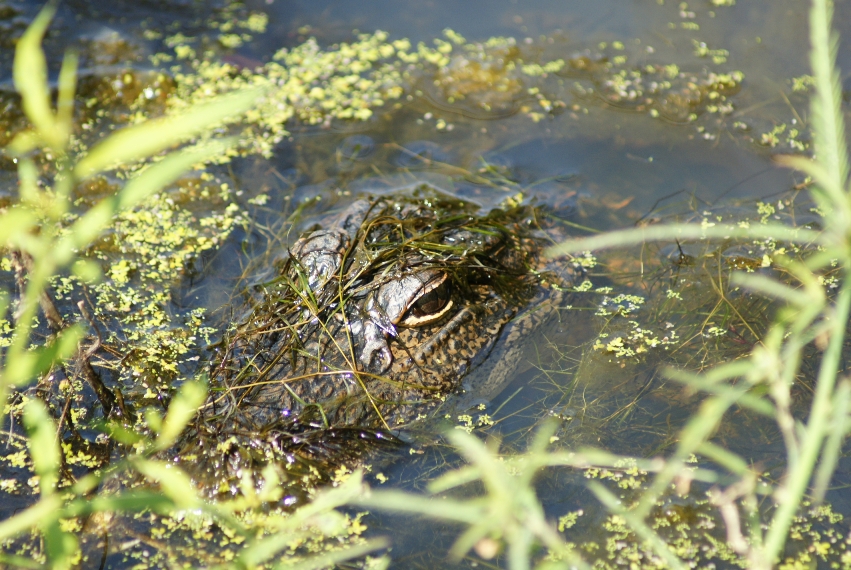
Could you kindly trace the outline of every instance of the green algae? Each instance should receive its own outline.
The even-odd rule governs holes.
[[[661,63],[631,64],[622,42],[601,45],[597,54],[560,57],[552,46],[520,43],[512,38],[496,37],[480,42],[470,42],[452,30],[445,30],[445,38],[415,45],[406,39],[392,39],[385,31],[359,35],[357,40],[321,48],[314,38],[292,48],[279,50],[268,63],[249,68],[215,58],[217,52],[204,48],[202,40],[182,37],[171,38],[174,52],[153,55],[154,64],[172,62],[170,70],[174,83],[166,103],[166,112],[177,112],[216,95],[248,86],[260,86],[267,90],[266,99],[241,127],[239,148],[244,152],[271,156],[276,144],[288,136],[292,122],[329,127],[333,121],[368,121],[427,95],[447,112],[438,111],[438,131],[450,125],[451,115],[459,113],[488,118],[519,112],[536,122],[569,110],[578,111],[597,97],[607,104],[675,122],[695,122],[703,114],[726,116],[734,111],[732,98],[743,81],[743,73],[702,70],[694,73]],[[714,57],[716,66],[725,62],[715,51],[697,47],[696,58]],[[148,103],[140,98],[133,107],[144,114]]]
[[[611,295],[609,290],[597,288],[589,280],[583,290],[601,293],[595,314],[599,319],[599,334],[592,347],[604,360],[621,365],[645,361],[650,353],[657,351],[667,353],[666,359],[701,370],[713,363],[734,359],[761,340],[761,333],[770,321],[777,307],[768,300],[746,294],[744,289],[730,281],[733,272],[759,273],[793,281],[785,267],[794,260],[803,261],[820,249],[772,239],[730,240],[702,240],[644,245],[633,252],[636,256],[631,259],[623,253],[598,255],[600,268],[608,268],[620,291],[625,285],[635,292]],[[742,228],[779,222],[807,227],[813,220],[813,204],[801,199],[797,192],[778,196],[772,203],[731,203],[720,209],[687,209],[685,213],[660,217],[665,221],[698,223],[707,228],[720,224],[734,224]],[[829,269],[818,276],[828,295],[836,286],[836,272]]]

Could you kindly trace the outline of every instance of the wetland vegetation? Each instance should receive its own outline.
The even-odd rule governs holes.
[[[788,78],[784,116],[749,115],[746,75],[728,64],[731,52],[695,38],[701,24],[735,3],[715,1],[696,9],[680,3],[661,48],[642,38],[601,40],[578,48],[562,32],[524,39],[501,36],[474,42],[447,28],[439,38],[419,43],[378,31],[327,44],[300,26],[294,39],[259,62],[237,51],[269,26],[267,14],[230,1],[181,28],[143,24],[142,36],[157,47],[140,66],[142,48],[114,34],[91,36],[67,54],[47,31],[68,14],[52,2],[39,12],[1,3],[0,18],[17,41],[0,45],[14,78],[0,94],[2,121],[0,258],[4,448],[0,462],[2,563],[14,567],[509,567],[850,567],[851,542],[842,495],[851,388],[846,375],[851,284],[849,172],[831,2],[814,0],[810,13],[811,73]],[[697,191],[640,196],[626,171],[609,187],[596,182],[563,148],[590,161],[610,138],[637,167],[647,169],[666,146],[677,157],[687,143],[777,153],[773,159],[804,174],[758,198],[735,194],[741,179],[703,201]],[[487,307],[462,365],[436,350],[416,352],[425,329],[404,326],[406,318],[426,323],[465,303]],[[418,285],[400,310],[388,300],[412,276]],[[640,117],[640,135],[624,134],[619,116]],[[580,131],[579,144],[562,146],[558,129]],[[403,531],[414,515],[427,516],[412,539]],[[420,368],[402,370],[405,351]],[[649,169],[644,184],[665,181]],[[682,39],[689,55],[673,57]]]

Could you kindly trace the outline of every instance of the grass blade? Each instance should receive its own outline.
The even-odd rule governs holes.
[[[54,136],[55,120],[50,103],[50,94],[48,89],[46,60],[41,47],[41,42],[56,10],[56,2],[49,2],[39,13],[18,42],[13,65],[13,77],[16,88],[21,95],[23,109],[28,118],[46,141],[57,142]]]
[[[144,123],[119,130],[95,146],[87,156],[76,165],[75,174],[80,179],[108,170],[120,164],[129,164],[147,158],[182,142],[211,128],[227,118],[234,117],[250,109],[264,91],[259,89],[248,89],[242,91],[221,96],[206,103],[197,105],[177,116],[168,116],[148,121]]]
[[[28,433],[30,453],[33,463],[34,470],[39,477],[39,485],[41,494],[46,497],[54,493],[58,478],[61,459],[59,448],[56,439],[56,427],[45,406],[39,399],[33,399],[26,403],[24,410],[23,421]]]

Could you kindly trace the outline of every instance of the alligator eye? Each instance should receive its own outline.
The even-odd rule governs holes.
[[[410,327],[420,326],[438,320],[450,310],[453,304],[451,298],[451,288],[449,279],[444,279],[440,284],[420,296],[410,307],[407,312],[399,323],[401,326]]]

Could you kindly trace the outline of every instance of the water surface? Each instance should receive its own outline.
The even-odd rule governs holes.
[[[734,106],[730,114],[703,112],[694,121],[681,124],[578,93],[572,76],[551,85],[567,104],[565,111],[534,121],[520,110],[528,94],[522,93],[494,113],[447,104],[426,84],[420,94],[361,123],[334,123],[323,128],[294,125],[271,159],[246,159],[233,164],[234,181],[249,194],[268,193],[267,206],[255,210],[257,225],[274,225],[302,199],[323,197],[302,224],[320,219],[323,209],[350,199],[349,195],[379,187],[385,191],[417,177],[488,209],[519,193],[521,200],[562,207],[567,199],[594,206],[572,212],[570,221],[595,231],[629,226],[649,216],[664,218],[676,212],[700,211],[785,196],[802,178],[773,164],[772,154],[797,151],[786,135],[795,128],[806,143],[808,111],[805,94],[793,92],[792,78],[808,73],[805,3],[791,0],[739,1],[736,5],[714,7],[708,2],[681,3],[650,0],[519,1],[377,0],[372,2],[263,0],[248,2],[249,8],[269,14],[268,30],[230,54],[263,63],[281,46],[293,46],[314,35],[322,45],[351,40],[353,31],[386,30],[391,37],[430,42],[450,27],[473,42],[506,35],[526,45],[539,46],[543,59],[609,53],[613,41],[623,43],[622,53],[639,68],[649,64],[672,65],[693,74],[743,72],[745,80],[730,98]],[[665,451],[697,401],[662,377],[661,368],[681,357],[655,356],[622,363],[594,357],[590,342],[602,325],[591,309],[605,294],[583,296],[575,311],[565,310],[526,340],[523,361],[504,390],[482,403],[497,422],[487,433],[504,437],[508,446],[523,447],[527,435],[547,417],[561,418],[560,443],[566,446],[593,445],[613,451],[648,456]],[[157,46],[132,26],[135,18],[189,33],[203,24],[203,11],[194,3],[121,3],[102,10],[89,2],[67,2],[60,10],[56,34],[47,44],[55,55],[63,46],[112,32],[136,42],[138,57]],[[395,568],[449,567],[444,556],[459,529],[375,514],[366,520],[373,533],[391,535]],[[217,310],[229,300],[237,276],[266,243],[259,235],[237,235],[201,270],[200,279],[182,301]],[[415,457],[407,451],[376,466],[396,486],[415,490],[457,461],[437,434],[408,434]],[[550,474],[540,484],[547,514],[556,517],[581,507],[591,520],[602,520],[604,513],[584,489],[581,475]],[[741,415],[721,437],[731,448],[768,467],[783,448],[772,426]],[[619,277],[616,271],[636,272],[635,260],[614,255],[591,278],[595,286],[630,292],[640,291],[639,279]],[[484,161],[505,168],[511,183],[470,184],[460,172],[477,172],[483,165]],[[837,6],[840,32],[849,29],[848,5]],[[788,126],[774,146],[762,137],[783,123]],[[0,69],[0,84],[9,86],[9,66]],[[426,156],[436,164],[418,164],[410,155]],[[840,65],[848,65],[851,51],[840,50]],[[0,61],[8,63],[11,46],[3,45]],[[850,476],[846,468],[836,475],[839,486]],[[717,50],[714,57],[695,54],[702,48]],[[37,4],[23,3],[25,12],[32,13]],[[478,563],[471,558],[462,567]]]

